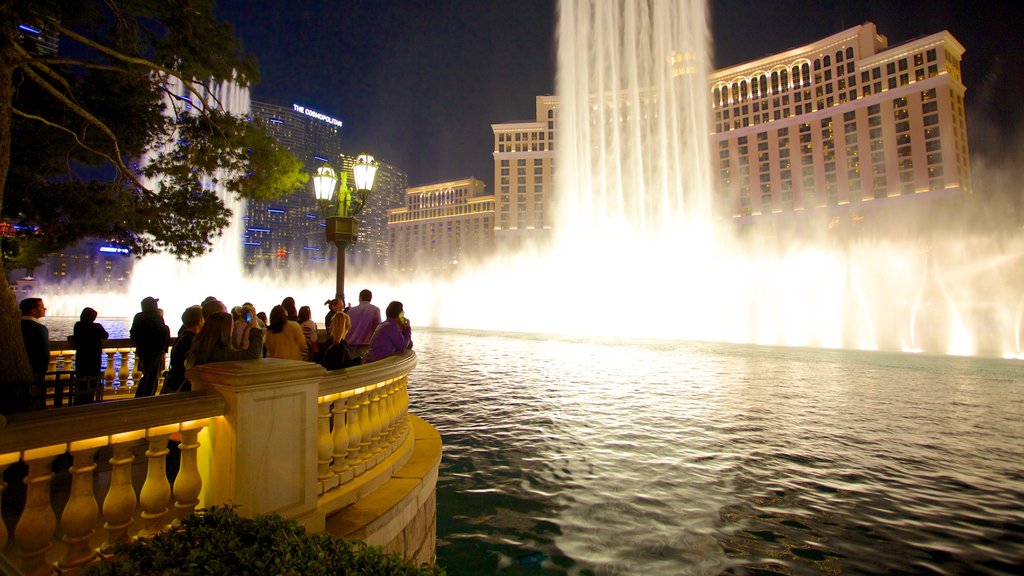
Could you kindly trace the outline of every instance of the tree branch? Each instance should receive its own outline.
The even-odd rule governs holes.
[[[56,20],[48,17],[47,22],[57,31],[66,36],[117,60],[146,67],[176,78],[187,88],[189,92],[197,96],[205,108],[212,108],[211,104],[207,99],[195,86],[195,84],[208,88],[192,79],[187,79],[172,69],[146,59],[127,55],[78,34],[71,30],[64,27]],[[221,103],[214,97],[215,104],[220,107]]]

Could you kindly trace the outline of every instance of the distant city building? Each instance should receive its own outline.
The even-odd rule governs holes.
[[[391,248],[391,269],[402,271],[444,270],[468,260],[491,254],[494,249],[495,225],[495,200],[493,195],[485,193],[485,183],[474,177],[406,189],[404,207],[389,210],[388,225]]]
[[[536,101],[536,120],[491,125],[494,136],[495,195],[497,215],[495,225],[495,242],[500,247],[517,247],[527,240],[544,239],[552,227],[553,217],[551,205],[555,159],[555,116],[558,99],[553,96],[537,96]]]
[[[870,21],[805,46],[714,72],[711,76],[714,121],[713,150],[717,151],[719,213],[742,220],[762,215],[826,208],[828,214],[849,211],[852,218],[862,218],[865,211],[912,197],[937,198],[971,191],[964,93],[960,64],[965,49],[946,31],[891,47]]]
[[[319,269],[334,270],[335,248],[326,243],[324,231],[324,219],[311,189],[304,189],[276,200],[247,202],[245,213],[243,239],[245,265],[251,268],[260,268],[278,271]],[[355,182],[350,171],[356,156],[342,154],[341,121],[322,113],[300,105],[282,106],[252,100],[251,107],[253,117],[265,126],[269,134],[303,162],[310,173],[326,162],[340,172],[347,172],[350,186]],[[393,165],[382,161],[366,208],[357,218],[360,222],[359,241],[349,247],[349,256],[358,262],[383,266],[387,263],[388,249],[386,229],[387,208],[400,206],[408,176]]]
[[[55,253],[49,254],[35,269],[23,271],[26,276],[34,277],[35,283],[39,286],[45,286],[48,292],[59,291],[63,288],[75,289],[83,287],[110,288],[124,286],[131,277],[134,261],[128,249],[99,239],[90,238]],[[12,278],[20,278],[21,274],[13,273]]]
[[[941,199],[971,192],[968,143],[960,60],[965,50],[949,32],[940,32],[891,47],[873,23],[868,22],[802,47],[712,72],[710,76],[713,122],[712,147],[717,174],[716,215],[746,224],[771,214],[849,216],[849,221],[861,220],[869,209],[905,205],[904,199]],[[557,97],[537,96],[536,120],[493,125],[497,220],[494,235],[499,246],[527,237],[540,238],[552,225],[551,207],[555,165]]]
[[[54,56],[58,53],[60,35],[56,30],[44,25],[36,26],[25,24],[20,24],[16,32],[16,39],[26,42],[30,45],[29,50],[38,55],[45,56]]]

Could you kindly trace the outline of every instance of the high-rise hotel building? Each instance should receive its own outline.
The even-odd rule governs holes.
[[[244,259],[247,266],[277,271],[317,269],[334,270],[334,265],[324,262],[335,262],[336,249],[325,240],[325,222],[311,188],[307,188],[274,200],[248,202],[244,219],[243,245],[245,249]],[[282,106],[252,100],[251,107],[253,117],[265,126],[269,134],[299,159],[311,173],[326,161],[338,171],[348,173],[350,186],[353,182],[351,171],[356,156],[342,154],[341,121],[300,105]],[[367,207],[356,217],[360,222],[358,242],[349,246],[349,258],[361,265],[384,265],[388,257],[386,222],[387,209],[400,205],[407,182],[407,174],[390,164],[381,161]]]
[[[854,219],[862,217],[868,209],[897,204],[911,197],[937,198],[971,190],[963,83],[959,64],[965,48],[944,31],[891,47],[870,21],[805,46],[714,72],[711,76],[713,109],[713,149],[717,154],[719,214],[744,220],[754,216],[826,208],[830,215],[846,208]]]
[[[475,177],[408,188],[405,195],[405,203],[403,207],[390,210],[388,224],[391,247],[390,269],[401,271],[413,271],[444,270],[478,256],[486,256],[493,252],[495,232],[495,200],[493,195],[486,193],[485,184]]]
[[[557,96],[537,96],[535,120],[491,125],[494,138],[494,175],[497,216],[494,233],[496,244],[501,247],[517,247],[525,240],[542,238],[551,230],[553,218],[551,194],[555,161],[555,147]]]
[[[968,144],[960,61],[965,50],[949,32],[940,32],[891,47],[869,21],[813,43],[750,62],[713,71],[708,88],[712,97],[712,148],[717,175],[716,216],[742,223],[758,221],[760,216],[824,214],[830,218],[844,214],[859,220],[870,209],[904,204],[904,200],[936,199],[971,192]],[[557,96],[538,96],[534,121],[493,124],[496,210],[495,237],[498,242],[537,236],[552,226],[551,207],[556,144]]]

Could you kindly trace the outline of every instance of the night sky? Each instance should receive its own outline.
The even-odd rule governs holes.
[[[471,176],[484,180],[493,192],[492,123],[533,120],[535,95],[555,93],[555,37],[557,0],[225,0],[221,0],[215,14],[233,25],[245,48],[260,60],[261,82],[253,88],[253,98],[285,105],[299,103],[344,121],[345,149],[354,153],[366,151],[407,171],[411,186]],[[973,156],[1015,154],[1002,144],[1021,122],[1023,22],[1016,1],[954,0],[902,1],[709,0],[716,69],[800,46],[870,19],[893,45],[947,28],[967,49],[963,63]]]

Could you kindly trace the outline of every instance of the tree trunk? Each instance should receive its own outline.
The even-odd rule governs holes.
[[[0,289],[0,386],[4,382],[22,382],[32,380],[32,373],[22,335],[20,323],[20,313],[14,292],[8,280],[2,254],[0,251],[0,270],[4,271],[2,285]],[[14,55],[10,43],[14,41],[11,30],[0,31],[0,214],[2,214],[3,200],[10,159],[12,134],[11,129],[11,110],[14,91],[13,84]]]

